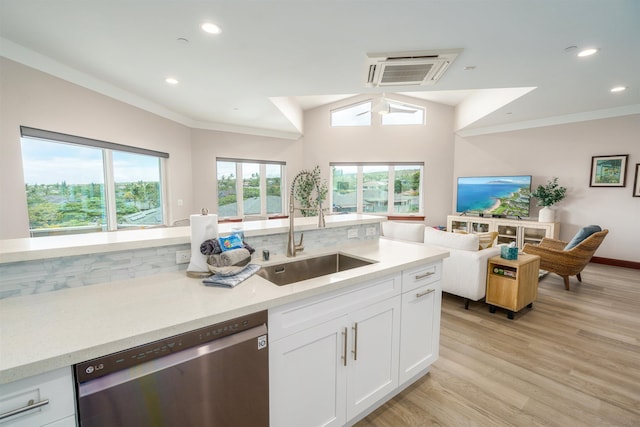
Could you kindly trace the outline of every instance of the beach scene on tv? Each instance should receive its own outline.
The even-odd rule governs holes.
[[[459,177],[457,188],[457,212],[468,213],[477,213],[506,216],[521,217],[529,217],[531,176],[488,176],[486,177]]]

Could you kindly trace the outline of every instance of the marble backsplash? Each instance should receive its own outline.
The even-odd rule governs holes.
[[[190,250],[190,244],[181,244],[124,251],[73,256],[0,264],[0,299],[54,291],[67,288],[71,288],[147,276],[173,271],[186,270],[188,264],[175,264],[175,251]],[[304,245],[306,250],[312,250],[330,247],[339,247],[344,244],[360,240],[378,239],[381,227],[376,223],[304,231]],[[279,233],[260,236],[248,236],[244,240],[257,251],[252,256],[257,259],[261,256],[263,249],[268,249],[272,255],[286,254],[287,244],[287,233]],[[366,236],[366,229],[375,227],[374,235]],[[348,229],[357,234],[357,238],[348,238]],[[296,232],[296,242],[300,241],[300,233]]]

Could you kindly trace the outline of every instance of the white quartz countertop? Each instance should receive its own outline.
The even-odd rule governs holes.
[[[5,263],[99,253],[120,251],[152,247],[190,243],[191,231],[189,226],[128,230],[83,234],[0,240],[0,263]],[[269,219],[269,220],[222,223],[218,224],[218,232],[223,235],[231,233],[235,227],[241,227],[246,237],[289,232],[289,219]],[[344,215],[329,215],[324,218],[327,228],[347,226],[370,223],[378,223],[386,219],[384,217],[358,214],[348,214]],[[295,217],[295,231],[303,231],[317,229],[318,217]]]
[[[380,239],[363,242],[340,248],[339,252],[374,261],[371,265],[279,287],[255,275],[232,289],[203,286],[201,279],[188,278],[185,272],[174,272],[145,277],[0,300],[0,383],[6,383],[168,337],[202,327],[311,296],[328,292],[442,259],[448,256],[449,252],[416,244]],[[299,254],[296,258],[272,257],[268,265],[336,251],[326,249],[318,252]]]

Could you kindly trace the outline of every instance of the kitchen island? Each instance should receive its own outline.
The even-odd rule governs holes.
[[[187,277],[184,270],[147,276],[0,300],[0,384],[6,384],[59,369],[68,368],[77,363],[262,310],[274,310],[304,301],[340,294],[344,291],[394,276],[399,278],[405,272],[431,264],[438,265],[449,253],[421,245],[376,238],[332,247],[308,250],[298,255],[296,259],[328,253],[339,252],[374,262],[369,265],[284,286],[278,286],[256,275],[232,289],[203,286],[202,280]],[[266,264],[277,264],[291,259],[276,253]],[[254,264],[263,262],[254,255]],[[400,290],[398,281],[397,294],[399,299]]]

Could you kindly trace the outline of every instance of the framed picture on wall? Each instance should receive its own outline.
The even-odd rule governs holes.
[[[640,197],[640,182],[639,178],[640,172],[640,163],[635,164],[635,175],[633,191],[633,196],[636,197]]]
[[[590,187],[626,187],[626,168],[628,157],[628,155],[612,155],[608,156],[592,156]]]

